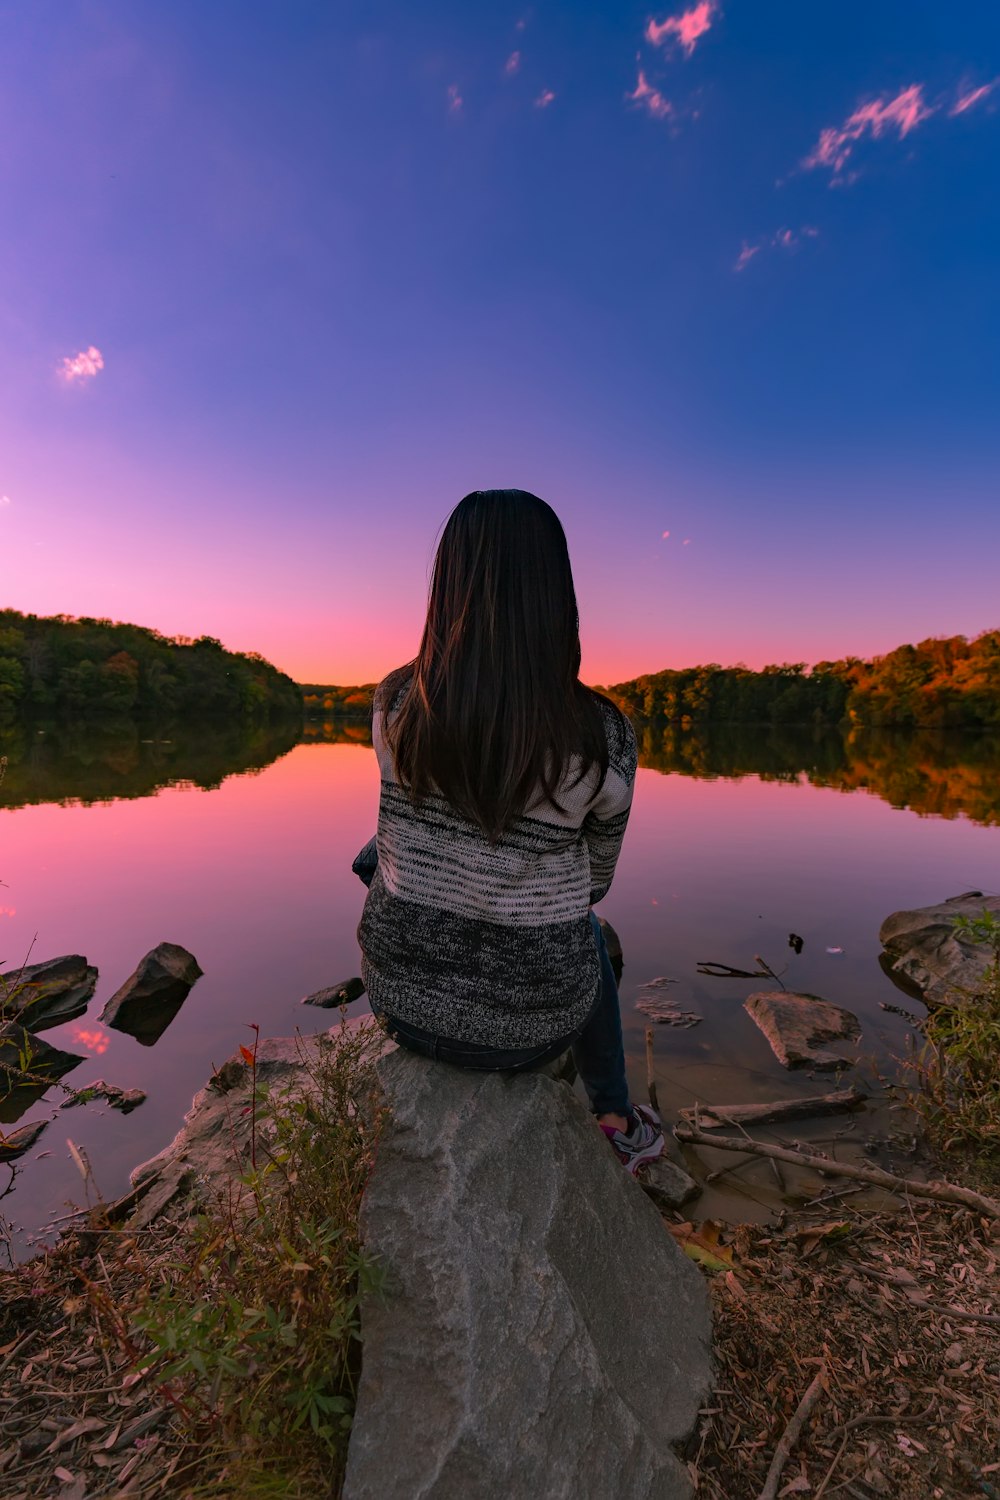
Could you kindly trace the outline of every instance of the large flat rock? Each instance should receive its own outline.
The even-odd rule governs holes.
[[[892,913],[882,924],[879,935],[884,948],[883,967],[905,993],[919,995],[930,1009],[961,999],[964,991],[974,991],[981,986],[991,955],[988,945],[971,943],[954,929],[955,917],[981,918],[985,908],[1000,921],[1000,897],[968,892],[948,899],[938,905]]]
[[[540,1074],[469,1073],[396,1050],[378,1063],[389,1116],[362,1209],[363,1242],[387,1272],[387,1292],[367,1297],[362,1309],[363,1368],[349,1452],[345,1500],[662,1500],[679,1500],[692,1494],[688,1473],[672,1447],[692,1431],[711,1382],[709,1306],[701,1275],[668,1235],[654,1206],[618,1163],[588,1114],[567,1085]]]
[[[813,995],[786,991],[755,992],[744,1002],[744,1008],[765,1035],[777,1059],[788,1069],[807,1067],[822,1071],[849,1066],[852,1060],[830,1050],[826,1044],[835,1041],[856,1041],[861,1035],[860,1022],[852,1012]]]

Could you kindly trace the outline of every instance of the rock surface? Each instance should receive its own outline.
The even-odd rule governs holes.
[[[83,955],[65,955],[6,973],[3,978],[7,985],[17,990],[13,1005],[13,1016],[32,1031],[43,1030],[77,1018],[84,1013],[93,994],[98,976],[97,968],[89,965]]]
[[[637,1179],[645,1192],[661,1208],[679,1208],[700,1195],[702,1191],[701,1186],[680,1166],[664,1155],[642,1167]]]
[[[144,1102],[147,1096],[145,1092],[137,1088],[124,1089],[99,1079],[74,1091],[59,1107],[63,1109],[84,1105],[95,1100],[103,1100],[113,1108],[124,1114],[128,1114]]]
[[[160,1154],[132,1170],[130,1177],[135,1207],[128,1224],[136,1229],[152,1222],[176,1197],[197,1182],[199,1190],[209,1196],[227,1191],[247,1160],[253,1118],[249,1107],[252,1091],[252,1071],[238,1053],[220,1068],[206,1087],[197,1093],[174,1140]],[[304,1065],[322,1044],[321,1037],[268,1039],[258,1044],[256,1075],[258,1088],[276,1089],[288,1085],[301,1095],[309,1089],[309,1075]]]
[[[679,1500],[692,1494],[688,1472],[671,1447],[690,1433],[711,1382],[709,1301],[700,1274],[666,1233],[656,1209],[616,1161],[588,1114],[566,1085],[539,1074],[469,1073],[398,1051],[385,1055],[378,1068],[390,1115],[361,1211],[364,1242],[388,1272],[386,1296],[368,1296],[362,1310],[363,1368],[348,1458],[345,1500]]]
[[[153,1045],[171,1022],[196,981],[203,972],[192,954],[179,945],[163,942],[145,955],[134,972],[104,1006],[100,1019],[105,1025],[128,1033],[143,1045]]]
[[[930,1010],[961,997],[962,989],[976,990],[991,959],[987,945],[971,943],[955,932],[954,921],[957,916],[981,917],[985,908],[1000,921],[1000,897],[967,892],[930,907],[894,912],[882,924],[879,935],[886,952],[884,966],[892,979],[909,995],[918,994]]]
[[[0,1024],[0,1119],[16,1118],[28,1104],[52,1083],[83,1061],[83,1056],[61,1050],[42,1040],[16,1022]]]
[[[21,1127],[7,1134],[0,1139],[0,1164],[9,1164],[21,1157],[34,1145],[49,1124],[49,1120],[42,1120]]]
[[[809,1067],[819,1070],[831,1070],[852,1065],[852,1061],[826,1049],[822,1044],[840,1040],[856,1041],[861,1035],[860,1023],[853,1013],[813,995],[783,991],[753,993],[745,1002],[744,1008],[765,1035],[776,1057],[786,1068]]]

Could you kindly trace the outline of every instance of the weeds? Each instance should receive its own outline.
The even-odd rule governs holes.
[[[252,1072],[250,1163],[234,1182],[234,1191],[200,1216],[181,1258],[158,1268],[159,1285],[150,1288],[130,1322],[149,1346],[138,1362],[190,1418],[192,1439],[205,1449],[197,1495],[286,1496],[339,1493],[359,1373],[359,1302],[381,1284],[378,1269],[360,1248],[358,1221],[361,1195],[372,1167],[378,1131],[373,1066],[381,1036],[373,1027],[352,1030],[343,1024],[312,1051],[301,1045],[305,1085],[289,1093],[258,1086],[255,1047],[240,1049]]]
[[[923,1024],[923,1045],[905,1065],[916,1081],[910,1101],[923,1119],[931,1140],[945,1152],[961,1150],[973,1158],[977,1168],[992,1182],[997,1181],[1000,1156],[1000,920],[986,908],[981,917],[956,917],[955,927],[970,943],[986,946],[992,955],[977,989],[962,988],[951,1001],[934,1009]]]

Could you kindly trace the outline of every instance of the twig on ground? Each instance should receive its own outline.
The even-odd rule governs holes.
[[[757,1500],[776,1500],[778,1484],[786,1462],[823,1388],[826,1377],[826,1364],[822,1363],[813,1380],[800,1401],[779,1441],[763,1487]]]

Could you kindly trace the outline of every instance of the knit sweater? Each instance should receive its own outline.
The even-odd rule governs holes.
[[[598,998],[600,968],[589,917],[589,905],[601,899],[610,886],[629,815],[637,762],[635,737],[630,722],[599,699],[609,750],[609,769],[601,789],[596,767],[575,784],[580,765],[571,764],[557,792],[561,813],[540,794],[492,845],[479,827],[435,794],[414,805],[398,782],[383,729],[399,698],[387,707],[380,688],[375,697],[373,740],[382,780],[376,842],[379,862],[370,886],[358,932],[363,976],[373,1009],[443,1037],[501,1048],[529,1048],[569,1035],[585,1021]]]

